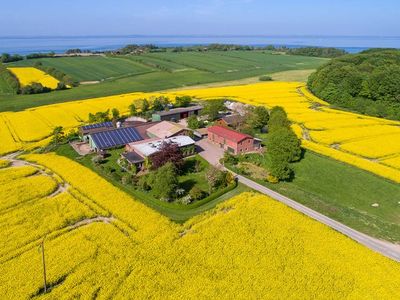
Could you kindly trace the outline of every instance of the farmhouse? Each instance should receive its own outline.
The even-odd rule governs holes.
[[[199,114],[203,107],[199,105],[194,105],[196,106],[183,107],[162,111],[154,112],[152,115],[152,121],[179,121],[179,120],[187,118],[192,115],[199,115]]]
[[[215,125],[219,125],[225,127],[229,127],[236,128],[245,122],[245,117],[241,115],[237,114],[233,114],[231,115],[227,115],[219,119],[215,122]]]
[[[208,141],[218,145],[225,150],[233,154],[238,154],[251,152],[259,150],[261,147],[260,141],[253,138],[252,136],[238,132],[229,128],[217,125],[215,125],[208,128]]]
[[[162,121],[148,128],[146,132],[149,137],[154,138],[169,138],[174,136],[183,135],[188,135],[192,132],[191,131],[183,126],[177,123],[166,121]]]
[[[188,156],[195,153],[195,141],[188,136],[177,136],[165,139],[155,138],[143,141],[133,142],[126,145],[125,148],[126,152],[122,153],[121,156],[131,165],[135,165],[138,170],[142,169],[144,161],[146,157],[151,157],[152,155],[160,150],[163,143],[173,143],[177,145],[182,152],[184,156]]]

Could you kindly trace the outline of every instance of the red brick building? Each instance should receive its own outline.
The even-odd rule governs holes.
[[[256,150],[260,149],[260,142],[249,135],[241,133],[231,129],[224,127],[216,125],[208,128],[208,141],[218,145],[226,151],[228,151],[233,154],[238,154],[256,151]]]

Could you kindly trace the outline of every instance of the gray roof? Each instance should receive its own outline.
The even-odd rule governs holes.
[[[203,107],[199,105],[194,105],[196,106],[183,107],[171,109],[167,111],[159,111],[152,113],[157,115],[164,116],[171,115],[185,112],[189,112],[203,109]]]
[[[154,139],[137,143],[133,143],[129,146],[134,149],[137,152],[146,157],[151,155],[159,151],[161,147],[164,142],[177,144],[178,147],[183,147],[196,144],[194,140],[188,136],[177,136],[173,137],[164,139]]]
[[[126,153],[122,153],[122,156],[131,163],[139,163],[144,161],[144,158],[135,152],[124,152]]]

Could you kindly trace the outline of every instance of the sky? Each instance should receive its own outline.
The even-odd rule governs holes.
[[[114,0],[71,0],[65,1],[43,0],[15,0],[3,2],[0,7],[0,36],[29,36],[124,35],[290,35],[316,35],[329,36],[334,35],[357,36],[400,36],[400,1],[396,0],[329,0],[312,1],[308,0],[197,0],[171,0],[167,1],[157,0]]]

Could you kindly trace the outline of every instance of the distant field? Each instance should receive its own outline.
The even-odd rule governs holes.
[[[30,66],[39,61],[43,63],[43,65],[53,67],[71,76],[76,80],[81,81],[90,81],[101,80],[116,77],[141,74],[152,70],[148,67],[130,60],[119,58],[114,58],[97,56],[95,57],[72,57],[50,58],[33,59],[16,62],[12,65],[19,66]]]
[[[5,80],[5,79],[0,72],[0,94],[13,94],[14,92],[13,90]]]
[[[273,54],[267,51],[231,51],[225,52],[218,51],[214,52],[176,52],[154,53],[147,54],[146,56],[151,57],[170,62],[174,62],[187,67],[214,73],[239,73],[243,71],[255,70],[259,70],[261,74],[287,70],[308,69],[314,69],[319,66],[322,62],[326,62],[326,59],[295,56],[289,55]]]
[[[269,52],[245,51],[231,51],[233,52],[181,53],[151,53],[143,55],[129,56],[120,56],[112,58],[104,57],[82,57],[37,59],[47,65],[52,66],[70,75],[79,80],[88,81],[96,81],[105,78],[109,78],[101,83],[90,85],[82,85],[76,88],[46,94],[32,95],[0,95],[0,111],[17,111],[32,107],[55,103],[78,100],[96,97],[115,95],[123,93],[142,91],[147,92],[219,82],[238,80],[246,78],[257,78],[261,75],[285,71],[308,70],[314,69],[328,61],[327,59],[273,54]],[[16,65],[33,64],[35,60],[17,62]]]

